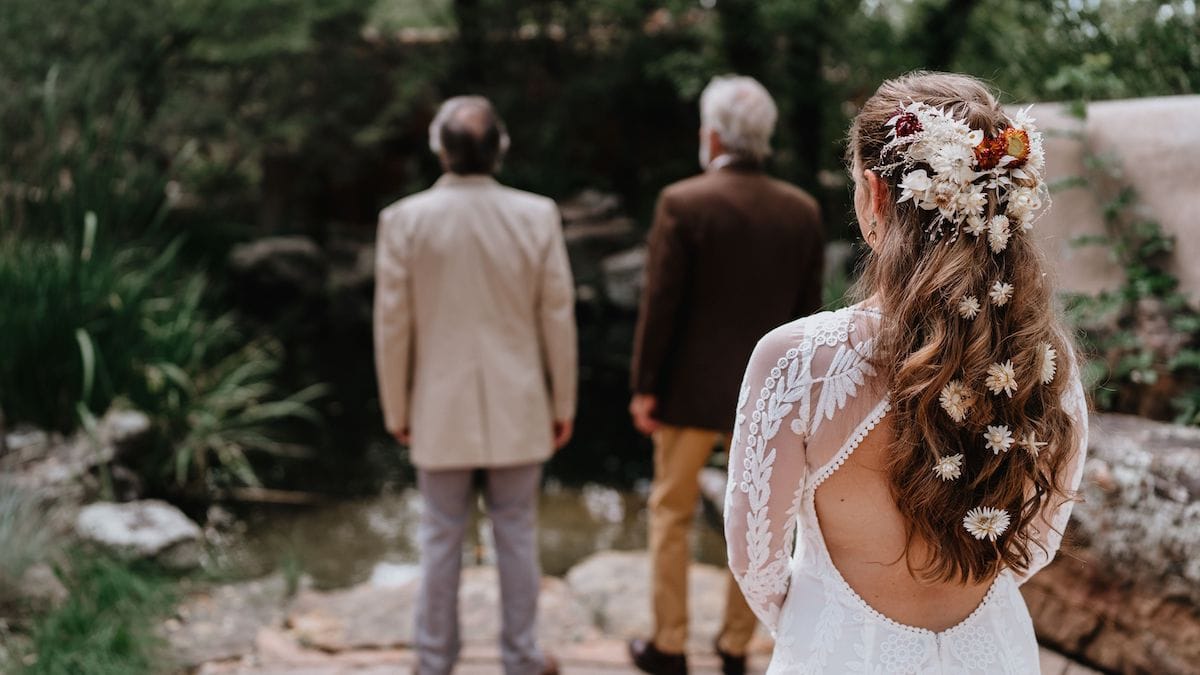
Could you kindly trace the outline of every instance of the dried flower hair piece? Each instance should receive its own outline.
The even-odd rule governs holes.
[[[973,295],[969,295],[962,298],[957,307],[957,310],[961,318],[968,320],[972,320],[979,314],[981,307],[979,300]]]
[[[986,448],[990,450],[996,455],[1002,452],[1008,452],[1015,440],[1009,428],[1005,425],[989,425],[984,436],[986,444]]]
[[[963,527],[978,540],[988,539],[993,542],[1007,530],[1010,523],[1010,516],[1006,510],[984,506],[980,506],[969,510],[963,520]]]
[[[1014,368],[1011,359],[1003,363],[993,363],[988,367],[985,384],[995,396],[1004,391],[1010,399],[1018,386],[1016,381]]]
[[[1042,384],[1050,384],[1053,380],[1057,371],[1057,365],[1056,363],[1057,353],[1053,346],[1048,343],[1042,343],[1041,348],[1041,363],[1040,380]]]
[[[1031,229],[1035,211],[1041,207],[1041,194],[1047,190],[1041,177],[1044,169],[1043,138],[1025,109],[1006,118],[1007,127],[990,137],[945,111],[920,102],[912,102],[899,110],[887,123],[889,140],[881,152],[881,157],[893,156],[892,160],[875,168],[884,176],[900,171],[898,204],[910,201],[922,210],[937,212],[925,229],[931,241],[947,236],[954,241],[962,228],[977,238],[986,231],[991,249],[997,254],[1005,250],[1011,233],[1009,222],[1019,223],[1024,231]],[[997,215],[989,220],[985,218],[989,192],[993,193],[1005,219],[1002,228],[996,221]]]
[[[961,453],[944,456],[940,457],[934,465],[933,470],[936,475],[944,481],[957,480],[961,475],[964,455]]]
[[[974,401],[974,395],[960,380],[956,379],[950,381],[940,392],[939,402],[944,411],[956,422],[961,423],[965,418]]]
[[[1035,432],[1031,430],[1024,435],[1019,444],[1028,451],[1033,458],[1038,458],[1042,447],[1049,443],[1037,440]]]
[[[1006,282],[998,281],[993,283],[989,293],[990,300],[994,306],[1001,307],[1007,304],[1012,297],[1015,289],[1013,285]]]

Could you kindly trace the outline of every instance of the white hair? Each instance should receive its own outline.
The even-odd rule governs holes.
[[[498,161],[503,158],[510,146],[510,139],[506,129],[496,113],[490,101],[482,96],[468,95],[449,98],[442,103],[430,125],[428,133],[428,142],[430,150],[436,155],[440,155],[442,150],[441,139],[442,129],[449,120],[465,106],[476,106],[486,109],[496,122],[499,132],[499,146]]]
[[[746,76],[727,75],[714,77],[701,93],[700,104],[702,129],[716,131],[728,154],[741,158],[763,161],[770,153],[770,139],[773,133],[778,114],[776,104],[767,90],[756,79]]]

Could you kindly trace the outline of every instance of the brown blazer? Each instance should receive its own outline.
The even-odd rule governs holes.
[[[572,280],[558,209],[551,199],[505,187],[490,177],[446,174],[429,190],[408,197],[382,210],[378,229],[375,304],[375,352],[381,405],[389,431],[411,428],[411,460],[425,470],[522,465],[546,460],[553,452],[552,422],[575,416],[577,353]]]
[[[665,424],[729,432],[732,428],[740,381],[755,344],[766,332],[790,320],[813,313],[820,307],[824,241],[819,206],[813,197],[797,187],[770,177],[753,165],[735,164],[672,184],[662,191],[648,238],[649,250],[645,285],[636,332],[632,370],[633,391],[659,397],[654,417]]]

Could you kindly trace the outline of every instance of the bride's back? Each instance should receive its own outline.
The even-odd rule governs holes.
[[[897,622],[934,631],[944,630],[961,622],[981,603],[992,581],[967,584],[925,581],[913,576],[905,557],[907,540],[905,521],[893,498],[886,470],[886,454],[894,437],[890,421],[885,416],[840,467],[826,478],[815,492],[815,504],[822,535],[832,561],[848,584],[875,610]],[[929,543],[917,540],[908,545],[908,554],[915,567],[927,556]]]

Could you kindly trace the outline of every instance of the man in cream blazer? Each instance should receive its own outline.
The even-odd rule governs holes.
[[[430,145],[447,171],[432,188],[396,202],[381,212],[377,242],[375,349],[381,404],[388,432],[410,447],[423,503],[419,532],[422,578],[417,611],[418,674],[449,674],[457,658],[460,642],[457,611],[463,540],[474,495],[475,475],[483,473],[484,499],[494,532],[502,603],[502,656],[506,675],[531,675],[556,672],[555,663],[541,653],[534,637],[540,574],[536,537],[536,510],[543,462],[570,439],[575,408],[577,351],[573,306],[573,284],[556,205],[550,199],[505,187],[492,177],[509,142],[502,123],[486,98],[458,97],[444,102],[430,129]]]

